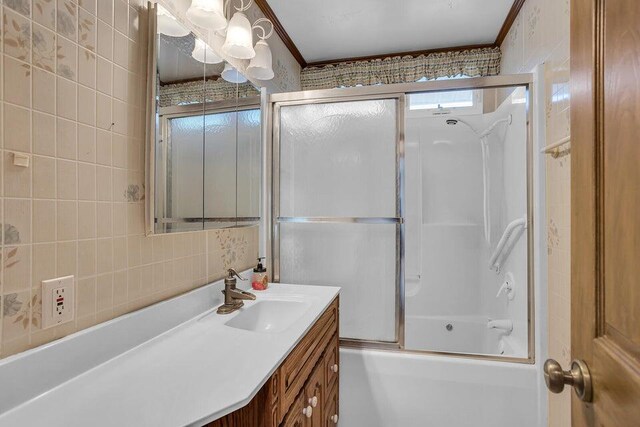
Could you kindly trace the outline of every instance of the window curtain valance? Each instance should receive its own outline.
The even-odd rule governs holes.
[[[259,92],[251,85],[247,83],[236,85],[236,83],[230,83],[220,78],[213,80],[207,80],[206,82],[198,81],[164,85],[159,87],[159,103],[160,107],[165,107],[177,105],[185,105],[202,103],[203,97],[203,90],[206,102],[235,99],[236,95],[240,98],[244,98],[254,96],[259,96]]]
[[[301,73],[301,82],[303,90],[318,89],[324,89],[362,85],[405,83],[414,82],[422,78],[433,79],[440,77],[451,77],[459,75],[474,76],[491,76],[499,74],[500,70],[501,52],[499,47],[435,53],[414,57],[410,56],[400,57],[390,57],[376,60],[341,63],[319,67],[307,67]]]

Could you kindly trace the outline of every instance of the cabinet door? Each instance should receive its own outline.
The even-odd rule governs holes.
[[[324,368],[324,363],[318,363],[309,379],[304,392],[306,398],[305,403],[312,408],[312,416],[309,418],[313,427],[323,427],[324,421],[325,394],[325,388],[324,384],[325,376],[323,366]]]
[[[328,399],[329,395],[328,390],[331,390],[338,378],[339,374],[339,353],[338,336],[336,333],[330,341],[323,359],[325,375],[325,388],[327,391],[325,394],[325,399]]]
[[[322,427],[334,427],[338,424],[339,416],[339,411],[338,390],[338,386],[336,383],[328,394],[326,407],[324,415],[325,423]]]
[[[281,426],[282,427],[311,427],[311,418],[307,417],[307,414],[312,413],[309,409],[304,391],[302,391],[291,406]]]

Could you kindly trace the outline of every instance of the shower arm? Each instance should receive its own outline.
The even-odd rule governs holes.
[[[496,121],[491,125],[484,131],[480,133],[479,137],[482,138],[487,136],[490,135],[497,126],[502,123],[508,123],[509,125],[513,122],[512,114],[509,114],[508,117]]]

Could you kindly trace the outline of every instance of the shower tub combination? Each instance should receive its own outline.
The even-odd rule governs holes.
[[[540,418],[539,377],[534,352],[531,127],[531,75],[452,80],[271,95],[265,102],[266,165],[272,179],[266,227],[269,231],[267,249],[275,281],[341,286],[341,425],[352,427],[426,426],[539,426]]]

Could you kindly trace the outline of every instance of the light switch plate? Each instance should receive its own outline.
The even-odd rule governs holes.
[[[67,276],[58,278],[42,281],[42,329],[46,329],[55,326],[74,320],[75,314],[74,276]]]

